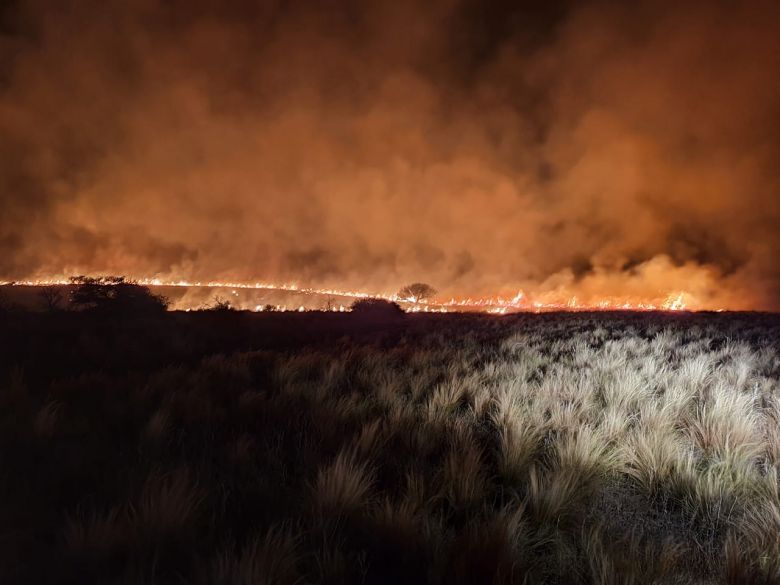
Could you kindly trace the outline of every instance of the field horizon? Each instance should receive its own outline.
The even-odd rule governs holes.
[[[232,286],[228,284],[198,285],[145,284],[150,291],[167,299],[169,311],[203,311],[223,302],[236,311],[259,312],[270,309],[276,311],[319,311],[348,312],[353,303],[366,297],[395,301],[407,312],[488,313],[492,314],[578,312],[582,313],[637,312],[755,313],[760,314],[771,314],[779,312],[765,309],[723,309],[689,307],[682,303],[685,293],[667,295],[666,307],[660,301],[642,306],[641,302],[635,301],[633,307],[627,298],[620,297],[597,304],[579,306],[564,302],[514,304],[511,298],[494,297],[476,298],[472,300],[423,302],[399,299],[392,295],[373,295],[366,293],[342,291],[319,291],[315,289],[248,285]],[[31,311],[46,311],[51,309],[41,292],[47,289],[59,289],[59,309],[70,310],[69,298],[76,285],[64,283],[46,284],[23,281],[0,283],[0,297],[12,306]]]

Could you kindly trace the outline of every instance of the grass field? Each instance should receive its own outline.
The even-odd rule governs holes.
[[[319,313],[257,315],[230,313],[167,313],[151,319],[94,320],[77,314],[10,314],[0,317],[0,576],[2,583],[604,583],[780,583],[780,316],[753,314],[661,314],[595,313],[506,316],[414,315],[376,321]]]

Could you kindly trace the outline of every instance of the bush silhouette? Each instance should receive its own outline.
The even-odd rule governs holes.
[[[403,310],[397,303],[383,299],[375,298],[367,298],[355,301],[351,306],[352,312],[363,316],[392,318],[402,316],[406,313]]]
[[[148,287],[129,281],[120,276],[105,276],[99,277],[75,276],[70,278],[70,282],[74,286],[70,294],[70,302],[75,309],[114,314],[160,313],[166,310],[169,304],[165,297],[152,293]]]
[[[230,300],[224,298],[220,296],[215,296],[214,301],[212,305],[205,309],[209,311],[220,312],[228,312],[236,310],[231,303]]]

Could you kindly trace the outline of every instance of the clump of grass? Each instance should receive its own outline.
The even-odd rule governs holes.
[[[280,525],[269,528],[265,533],[253,537],[239,550],[226,550],[217,557],[212,564],[211,573],[211,582],[215,585],[293,585],[302,582],[302,576],[298,568],[300,561],[298,549],[300,540],[289,525]]]
[[[36,434],[41,437],[50,438],[54,435],[59,421],[62,415],[62,403],[55,400],[50,400],[43,405],[35,416],[34,427]]]
[[[625,473],[647,494],[652,497],[657,495],[676,478],[690,478],[695,472],[695,463],[691,449],[685,449],[684,444],[675,437],[673,428],[661,426],[644,429],[637,429],[630,435],[627,443],[622,450],[622,457],[625,462]]]
[[[591,426],[583,426],[557,440],[555,448],[555,464],[562,469],[573,469],[578,471],[583,485],[614,473],[618,466],[618,454],[600,430]]]
[[[442,489],[441,494],[454,509],[461,510],[478,506],[485,494],[486,488],[486,479],[483,467],[483,454],[467,427],[461,423],[456,425],[453,439],[444,461],[442,472]]]
[[[128,546],[128,520],[124,511],[118,508],[113,508],[103,514],[94,509],[87,512],[80,511],[73,515],[67,515],[64,531],[65,548],[69,556],[81,562],[92,563],[106,560]]]
[[[492,423],[498,431],[499,440],[498,451],[499,470],[501,474],[510,485],[519,483],[525,477],[528,467],[538,452],[540,444],[544,435],[545,423],[538,417],[534,417],[523,405],[519,398],[512,393],[506,391],[499,394],[494,400],[494,410],[491,416]]]
[[[384,424],[381,418],[364,423],[356,440],[355,447],[358,453],[364,457],[370,455],[375,449],[379,448],[383,437],[383,428]]]
[[[143,541],[151,543],[173,541],[192,534],[193,526],[205,497],[204,491],[192,478],[190,473],[185,467],[166,473],[155,472],[150,475],[142,489],[140,497],[136,504],[131,506],[131,518]]]
[[[401,582],[418,579],[423,573],[436,574],[444,560],[445,533],[444,518],[439,514],[419,505],[417,495],[408,493],[396,501],[386,498],[371,512],[369,527],[365,537],[369,543],[369,551],[373,559],[371,571],[389,580]]]
[[[332,462],[319,470],[312,491],[312,496],[315,508],[319,513],[334,514],[348,514],[361,508],[367,501],[374,481],[372,472],[367,463],[360,461],[352,449],[347,449],[340,452]]]
[[[752,466],[762,452],[758,430],[757,414],[752,400],[749,396],[737,392],[719,383],[711,388],[709,399],[700,404],[694,416],[689,420],[686,428],[694,443],[702,452],[705,457],[713,457],[726,462],[733,466]]]
[[[564,468],[548,469],[532,466],[529,471],[527,489],[527,504],[538,525],[554,528],[563,525],[572,519],[583,499],[590,494],[582,489],[582,484],[577,470]]]
[[[469,526],[457,536],[451,546],[448,566],[447,579],[457,583],[485,583],[506,584],[520,582],[526,577],[531,561],[531,552],[528,546],[529,536],[525,521],[523,507],[515,504],[498,509],[495,514],[481,523]]]
[[[780,468],[780,400],[774,397],[771,402],[765,408],[763,420],[763,439],[762,443],[764,451],[765,466],[769,467]]]
[[[675,582],[675,575],[679,578],[683,568],[687,551],[684,543],[668,538],[658,543],[650,542],[643,538],[640,530],[634,529],[626,539],[617,540],[602,527],[597,525],[586,532],[584,536],[584,554],[591,582],[602,584],[629,585],[647,583],[664,583],[670,581]]]
[[[755,490],[745,507],[745,512],[730,534],[724,548],[727,569],[730,582],[739,583],[747,582],[748,577],[759,583],[780,583],[780,477],[775,473],[767,475],[755,485]]]
[[[170,429],[170,416],[166,410],[158,409],[150,416],[142,431],[144,440],[149,443],[155,445],[160,445],[164,440]]]
[[[751,545],[745,546],[738,536],[730,534],[724,546],[723,553],[724,564],[723,575],[723,581],[728,585],[777,585],[780,581],[780,558],[776,554],[755,548]]]

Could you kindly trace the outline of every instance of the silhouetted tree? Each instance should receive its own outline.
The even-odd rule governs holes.
[[[119,276],[90,277],[86,276],[75,276],[70,278],[70,282],[74,286],[70,294],[70,301],[74,308],[81,310],[88,310],[118,314],[155,313],[165,311],[168,305],[167,299],[160,295],[153,294],[149,288]]]
[[[431,286],[425,283],[412,283],[402,288],[398,293],[399,298],[412,302],[419,302],[428,299],[435,295],[437,291]]]
[[[39,295],[43,301],[47,310],[53,312],[61,309],[64,298],[64,289],[60,286],[53,285],[42,287],[39,293]]]
[[[229,300],[224,298],[220,296],[215,296],[213,304],[206,309],[212,311],[222,312],[231,311],[236,311]]]

